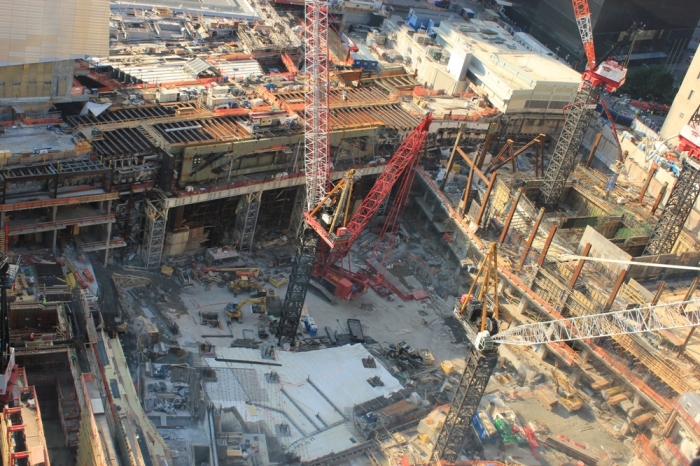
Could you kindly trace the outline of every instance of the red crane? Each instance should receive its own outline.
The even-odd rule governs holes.
[[[318,278],[324,278],[335,285],[335,295],[343,299],[349,299],[355,294],[366,290],[369,282],[367,277],[336,266],[337,262],[345,257],[402,175],[407,176],[417,163],[422,152],[432,118],[429,113],[413,132],[404,140],[391,158],[360,206],[350,220],[346,222],[348,209],[350,200],[351,180],[355,172],[344,178],[313,211],[304,213],[306,223],[314,229],[324,241],[313,270],[313,275]],[[324,204],[328,206],[330,212],[318,214]],[[343,217],[343,225],[337,228],[339,216]]]

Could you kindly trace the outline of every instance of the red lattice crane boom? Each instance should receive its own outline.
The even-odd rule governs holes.
[[[392,157],[363,201],[346,226],[340,227],[335,231],[328,231],[328,224],[324,225],[316,215],[312,215],[314,211],[304,213],[305,220],[325,242],[321,250],[314,269],[314,276],[321,277],[325,276],[336,283],[343,278],[352,282],[363,281],[362,287],[366,287],[367,281],[361,279],[351,272],[339,270],[333,267],[337,262],[346,256],[352,246],[390,193],[399,178],[414,167],[422,152],[432,118],[429,113],[413,132],[406,137]],[[349,289],[350,283],[346,282],[345,291],[335,294],[343,298],[349,298],[351,293]],[[344,209],[339,204],[335,209]]]
[[[587,68],[591,69],[595,69],[596,65],[596,61],[592,29],[590,8],[587,0],[572,0],[576,22],[579,30],[587,60]]]

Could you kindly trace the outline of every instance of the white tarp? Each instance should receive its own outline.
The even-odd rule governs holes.
[[[80,113],[80,116],[87,116],[89,113],[96,117],[98,116],[113,104],[111,103],[100,104],[92,102],[87,102],[84,106]]]

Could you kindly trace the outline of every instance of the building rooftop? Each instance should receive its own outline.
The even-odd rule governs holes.
[[[113,12],[122,12],[127,9],[150,9],[155,8],[166,9],[176,13],[188,13],[193,15],[216,16],[230,18],[253,19],[257,17],[255,10],[247,0],[212,0],[205,2],[190,0],[181,1],[177,0],[118,0],[111,2],[111,8]]]
[[[205,390],[210,401],[217,407],[226,408],[235,407],[246,424],[263,423],[269,431],[275,432],[276,427],[286,423],[289,427],[288,434],[277,438],[284,446],[286,451],[298,454],[303,462],[334,452],[340,452],[360,442],[351,429],[348,421],[354,405],[400,390],[403,386],[381,364],[374,368],[365,368],[362,359],[372,355],[360,344],[328,349],[298,353],[279,351],[275,361],[263,359],[259,350],[240,348],[217,348],[217,358],[205,358],[204,362],[216,371],[217,382],[205,383]],[[371,386],[368,379],[377,376],[381,379],[383,386]]]

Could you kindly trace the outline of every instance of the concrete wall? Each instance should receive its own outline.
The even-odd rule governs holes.
[[[49,62],[0,67],[0,103],[5,104],[13,103],[39,101],[51,99],[58,101],[65,100],[70,100],[74,70],[74,60],[62,60]]]
[[[587,226],[579,243],[577,250],[580,253],[588,242],[591,244],[591,249],[588,257],[630,261],[633,257],[626,253],[595,230],[594,228]],[[617,277],[622,270],[627,270],[630,265],[601,262],[590,262],[596,269],[607,271],[607,275],[613,277]]]

